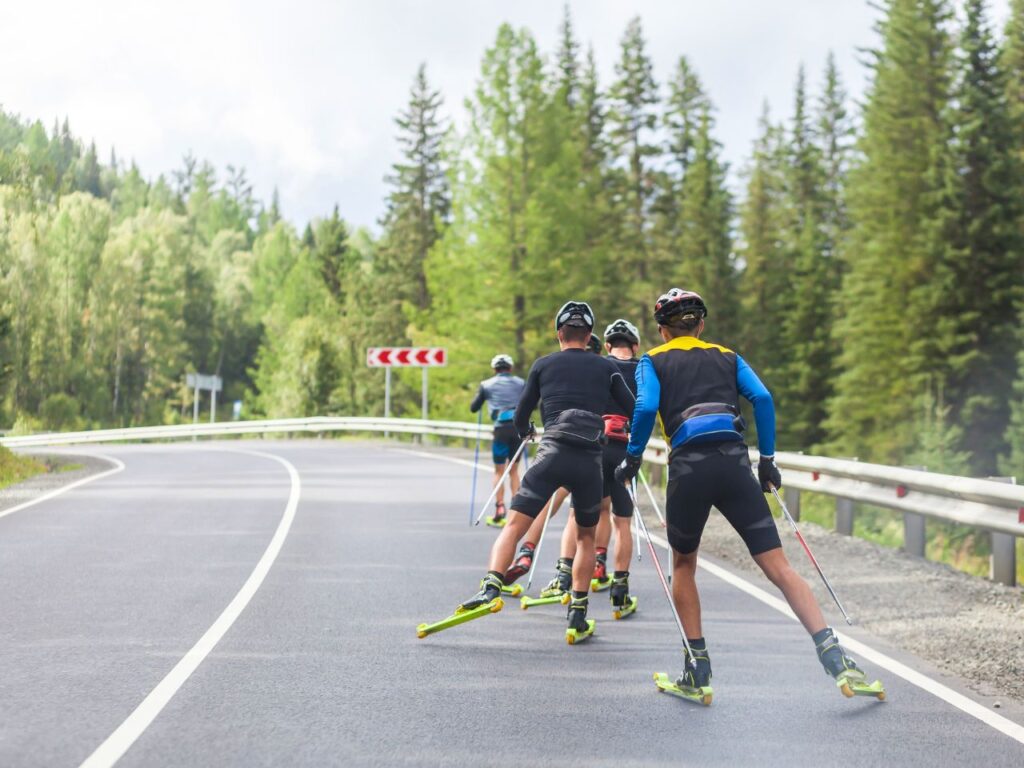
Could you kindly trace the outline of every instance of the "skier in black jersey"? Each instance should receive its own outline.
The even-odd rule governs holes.
[[[569,301],[556,313],[555,326],[561,350],[536,360],[531,369],[513,420],[521,437],[530,439],[535,433],[530,416],[540,402],[545,431],[535,458],[523,479],[519,491],[512,500],[508,522],[492,546],[488,572],[481,583],[481,590],[458,608],[465,612],[491,602],[500,595],[504,575],[512,562],[518,542],[556,490],[561,486],[571,491],[578,530],[577,552],[573,572],[573,591],[568,613],[567,641],[571,644],[592,634],[595,622],[586,618],[590,581],[594,566],[594,539],[603,493],[602,446],[606,440],[602,414],[610,397],[630,416],[635,399],[618,368],[606,358],[588,353],[586,348],[594,323],[594,313],[585,302]]]

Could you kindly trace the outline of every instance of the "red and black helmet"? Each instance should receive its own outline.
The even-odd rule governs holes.
[[[707,308],[701,296],[695,292],[685,290],[678,288],[672,288],[658,298],[654,308],[654,318],[659,325],[670,325],[674,319],[684,314],[695,314],[702,318],[707,317]]]

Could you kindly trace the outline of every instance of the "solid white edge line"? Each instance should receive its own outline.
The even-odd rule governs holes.
[[[143,733],[229,630],[260,587],[281,549],[294,519],[301,492],[301,480],[296,468],[287,460],[273,454],[256,451],[225,449],[234,452],[271,459],[283,465],[288,472],[291,484],[287,505],[272,539],[252,572],[239,591],[207,631],[113,733],[81,764],[82,768],[108,768],[116,763]]]
[[[126,465],[116,458],[101,454],[90,454],[114,464],[113,468],[94,474],[48,492],[21,504],[0,511],[0,519],[7,516],[57,497],[74,489],[110,476],[124,470]]]
[[[990,710],[983,705],[873,648],[844,634],[843,645],[854,653],[942,700],[1020,743],[1024,745],[1024,727]],[[795,621],[797,617],[784,600],[763,590],[744,579],[717,565],[699,557],[697,566]],[[473,467],[473,463],[457,458],[404,449],[395,449],[408,454],[448,461]],[[665,550],[669,550],[669,544],[664,538],[652,533],[652,540]]]

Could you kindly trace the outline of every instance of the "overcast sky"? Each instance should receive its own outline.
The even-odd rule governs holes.
[[[276,184],[286,217],[299,225],[339,204],[342,215],[353,224],[375,226],[386,190],[382,178],[395,158],[393,116],[404,104],[417,64],[427,62],[429,79],[444,92],[447,113],[459,123],[463,101],[474,87],[482,54],[503,20],[532,30],[545,53],[554,49],[563,3],[558,0],[189,0],[51,0],[36,3],[1,0],[4,41],[0,49],[0,106],[28,118],[41,118],[48,129],[54,118],[67,116],[76,135],[95,140],[104,159],[113,144],[120,159],[135,159],[148,178],[174,170],[187,150],[221,168],[230,163],[246,167],[260,199],[268,200]],[[640,14],[659,83],[665,82],[680,54],[685,54],[700,74],[718,110],[718,133],[728,160],[738,167],[749,153],[762,103],[768,100],[776,117],[789,115],[793,84],[800,61],[806,63],[812,88],[817,88],[828,50],[834,50],[851,95],[863,93],[866,77],[856,49],[875,44],[872,27],[877,15],[865,0],[573,0],[570,4],[579,38],[595,47],[604,84],[610,81],[622,31],[630,17]],[[992,0],[994,18],[1002,25],[1008,0]]]

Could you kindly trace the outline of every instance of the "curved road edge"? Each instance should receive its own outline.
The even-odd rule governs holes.
[[[124,471],[126,465],[117,458],[105,454],[91,453],[90,457],[99,459],[108,462],[113,467],[89,475],[85,477],[60,486],[49,491],[43,491],[38,495],[24,502],[0,510],[0,519],[62,495],[72,490]]]

